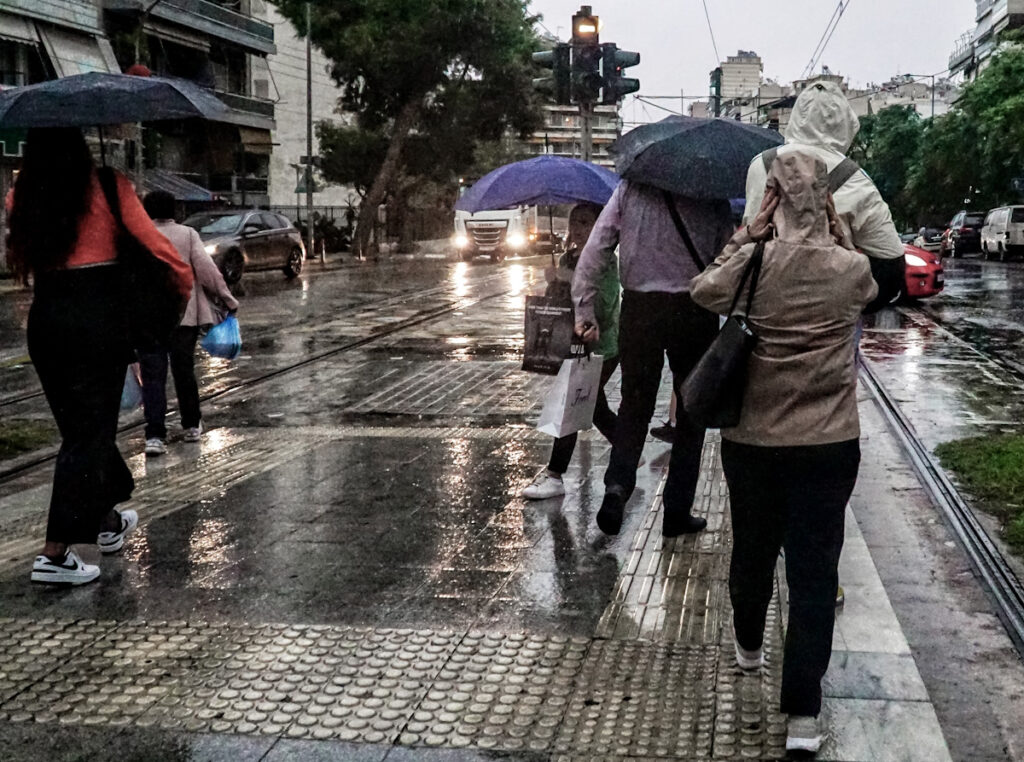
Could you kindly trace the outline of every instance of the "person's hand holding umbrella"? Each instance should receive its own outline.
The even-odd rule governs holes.
[[[779,196],[777,188],[773,185],[768,185],[765,192],[760,210],[753,220],[747,226],[747,232],[752,241],[761,241],[769,239],[774,232],[773,217],[779,202]]]

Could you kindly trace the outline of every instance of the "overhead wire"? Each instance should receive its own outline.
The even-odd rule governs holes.
[[[811,59],[803,73],[803,77],[806,78],[811,75],[820,60],[832,37],[843,15],[850,4],[851,0],[839,0],[839,3],[830,20],[827,27],[813,53]]]
[[[707,22],[711,40],[715,56],[715,66],[717,67],[721,62],[721,58],[718,51],[708,8],[706,0],[702,0],[705,15]]]

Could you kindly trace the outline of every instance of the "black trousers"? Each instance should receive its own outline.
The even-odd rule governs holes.
[[[60,450],[56,461],[46,537],[47,541],[71,544],[96,542],[102,519],[115,505],[129,499],[135,483],[116,445],[120,398],[131,353],[127,344],[116,264],[70,270],[38,276],[28,322],[28,349],[62,438]]]
[[[729,583],[736,637],[743,649],[756,650],[762,643],[767,611],[772,595],[774,571],[780,548],[784,550],[789,597],[789,613],[783,663],[781,711],[790,715],[817,716],[821,708],[821,681],[829,664],[833,636],[839,560],[844,538],[845,508],[855,485],[860,459],[859,440],[816,446],[770,448],[745,445],[723,440],[721,457],[729,489],[734,540]]]
[[[618,365],[618,357],[604,359],[601,372],[600,383],[593,420],[594,425],[604,437],[613,443],[617,419],[616,415],[610,408],[604,388]],[[548,469],[551,473],[563,474],[567,471],[577,440],[577,433],[573,433],[556,439],[553,444]]]
[[[619,339],[622,376],[621,389],[622,397],[611,458],[604,480],[607,491],[619,491],[627,500],[635,486],[637,469],[654,411],[666,352],[674,377],[684,379],[711,344],[718,332],[718,316],[695,305],[689,294],[651,293],[625,291],[622,302]],[[689,423],[680,410],[670,461],[664,496],[665,516],[690,514],[698,479],[705,430]]]
[[[186,429],[198,427],[201,419],[199,395],[194,366],[195,349],[198,338],[198,328],[194,326],[180,326],[173,332],[168,346],[157,351],[140,352],[139,356],[142,384],[144,411],[146,420],[145,437],[165,439],[167,435],[165,420],[167,408],[166,388],[168,365],[169,363],[178,401],[182,427]]]

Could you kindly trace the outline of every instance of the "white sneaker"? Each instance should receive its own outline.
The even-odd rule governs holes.
[[[163,439],[157,438],[151,438],[146,440],[145,447],[145,454],[148,456],[157,456],[165,454],[167,451],[166,445]]]
[[[754,670],[762,668],[764,663],[763,649],[749,650],[743,649],[738,642],[734,639],[737,665],[744,670]]]
[[[183,441],[187,443],[195,443],[200,441],[203,430],[201,421],[198,427],[189,428],[184,430]]]
[[[94,580],[101,574],[98,566],[84,563],[74,551],[69,549],[63,560],[54,560],[44,555],[40,555],[35,558],[31,575],[31,582],[50,584],[83,585]]]
[[[563,480],[559,477],[551,476],[546,470],[536,477],[532,483],[522,490],[521,496],[530,500],[538,500],[561,496],[565,494],[565,490]]]
[[[97,538],[97,544],[102,553],[109,554],[118,552],[123,546],[125,538],[138,526],[138,515],[136,511],[128,509],[120,512],[121,522],[121,529],[116,532],[100,532]]]
[[[824,740],[825,735],[816,717],[789,715],[786,745],[786,751],[800,751],[814,753],[818,752]]]

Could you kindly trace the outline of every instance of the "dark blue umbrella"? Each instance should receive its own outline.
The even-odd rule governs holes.
[[[638,127],[621,137],[611,149],[616,158],[616,168],[623,177],[681,195],[699,199],[730,199],[745,195],[746,174],[751,160],[760,153],[785,142],[779,133],[762,127],[727,119],[707,119],[673,116],[655,123]]]
[[[486,175],[474,184],[456,203],[455,209],[472,213],[480,211],[510,208],[518,206],[549,205],[589,202],[603,205],[608,201],[620,178],[614,172],[591,163],[562,157],[543,156],[502,166]]]
[[[92,72],[10,89],[0,94],[0,127],[11,128],[95,126],[189,118],[221,120],[231,112],[214,94],[187,80]]]

